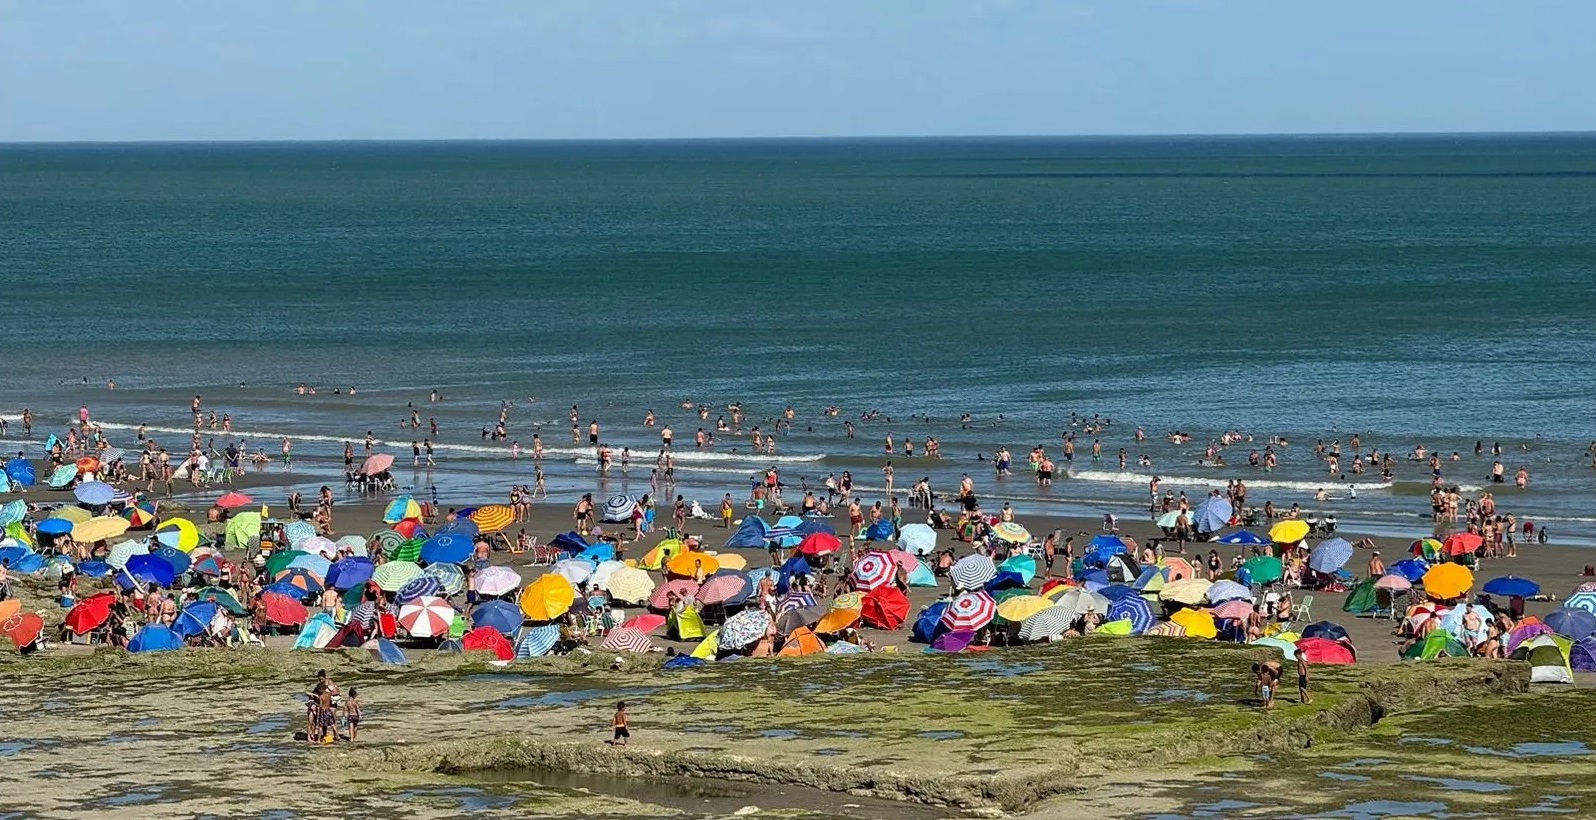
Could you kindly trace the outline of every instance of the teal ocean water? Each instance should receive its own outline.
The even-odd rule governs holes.
[[[1596,435],[1596,136],[1473,136],[1309,138],[30,146],[0,146],[0,414],[14,417],[25,406],[60,424],[85,400],[109,424],[185,428],[192,394],[234,417],[254,448],[291,434],[307,455],[329,455],[368,431],[409,444],[397,425],[410,401],[443,425],[437,483],[448,495],[494,492],[531,469],[477,434],[513,399],[509,435],[526,449],[538,429],[551,449],[550,483],[559,490],[640,491],[647,469],[600,484],[586,449],[570,446],[568,408],[604,424],[604,438],[649,464],[659,437],[640,423],[650,407],[688,443],[701,421],[679,408],[684,399],[723,408],[740,400],[752,425],[795,407],[797,429],[780,437],[777,458],[748,456],[747,440],[723,434],[713,452],[682,452],[680,480],[707,504],[774,460],[794,483],[849,469],[863,486],[879,486],[883,435],[940,438],[945,461],[897,457],[899,487],[924,474],[945,490],[967,469],[989,496],[1062,511],[1129,510],[1152,473],[1188,490],[1244,476],[1260,500],[1309,505],[1318,485],[1333,489],[1339,515],[1422,529],[1429,469],[1403,461],[1392,483],[1361,475],[1355,502],[1309,450],[1313,441],[1348,437],[1404,455],[1417,444],[1463,454],[1444,468],[1449,483],[1484,485],[1495,441],[1508,468],[1533,471],[1529,490],[1504,489],[1500,508],[1551,521],[1570,536],[1596,536],[1595,476],[1585,448]],[[976,453],[1057,444],[1073,413],[1113,418],[1103,446],[1130,450],[1131,468],[1079,459],[1050,491],[1017,477],[997,486]],[[1246,443],[1226,449],[1227,468],[1199,466],[1205,442],[1228,430],[1292,440],[1273,475],[1246,467]],[[847,440],[840,422],[874,409],[884,414]],[[1193,434],[1190,446],[1162,440],[1173,429]],[[315,398],[292,395],[300,381],[320,389]]]

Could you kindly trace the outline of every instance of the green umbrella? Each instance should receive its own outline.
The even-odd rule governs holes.
[[[246,512],[235,514],[229,521],[226,528],[225,542],[228,547],[245,548],[249,547],[252,542],[258,541],[260,535],[261,517],[258,512]]]
[[[300,550],[282,550],[274,551],[266,561],[265,570],[267,577],[275,579],[277,575],[287,568],[291,562],[299,558],[310,554]]]
[[[197,600],[202,602],[210,601],[234,615],[244,616],[249,612],[238,600],[231,591],[218,587],[210,586],[196,589]]]
[[[1246,569],[1253,584],[1269,584],[1280,580],[1283,576],[1283,565],[1280,559],[1270,556],[1259,556],[1249,560],[1242,565],[1242,569]]]
[[[419,560],[422,546],[426,540],[417,538],[406,541],[388,550],[388,556],[391,560],[415,562]]]

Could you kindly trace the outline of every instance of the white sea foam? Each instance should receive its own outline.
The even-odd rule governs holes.
[[[1334,481],[1297,481],[1266,479],[1253,479],[1244,477],[1243,480],[1249,488],[1302,490],[1310,493],[1322,488],[1329,490],[1343,490],[1353,488],[1360,492],[1386,490],[1394,487],[1394,482],[1386,481],[1356,482]],[[1071,480],[1148,486],[1155,475],[1140,473],[1091,470],[1066,473]],[[1200,477],[1158,474],[1161,484],[1174,487],[1188,487],[1225,488],[1229,477]]]

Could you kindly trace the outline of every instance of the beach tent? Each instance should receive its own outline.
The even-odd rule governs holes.
[[[1157,566],[1145,566],[1131,584],[1132,588],[1143,594],[1156,595],[1164,586],[1167,581],[1167,569]]]
[[[379,637],[369,641],[365,645],[379,661],[386,664],[403,665],[408,663],[408,659],[402,649],[393,642],[385,638]]]
[[[1571,668],[1579,671],[1596,672],[1596,637],[1588,637],[1572,643],[1569,654]]]
[[[825,645],[814,632],[807,628],[801,627],[788,636],[782,648],[777,654],[778,656],[789,657],[819,654],[825,651]]]
[[[1422,641],[1416,642],[1401,654],[1404,660],[1430,660],[1440,657],[1467,657],[1470,653],[1465,645],[1442,630],[1434,630]]]
[[[908,572],[907,583],[910,587],[936,587],[938,583],[933,570],[925,562],[919,562],[916,568]]]
[[[663,569],[666,563],[685,552],[687,547],[678,539],[665,539],[645,554],[640,564],[641,568],[657,571]]]
[[[1370,615],[1375,614],[1381,610],[1375,585],[1378,579],[1368,578],[1358,583],[1349,593],[1342,606],[1343,611],[1355,615]]]
[[[182,649],[184,645],[183,639],[166,626],[151,624],[142,628],[129,640],[128,651],[135,653],[158,651],[169,651]]]
[[[1355,650],[1350,642],[1318,637],[1303,637],[1295,643],[1299,654],[1305,654],[1311,664],[1350,665],[1356,662]]]
[[[765,521],[757,516],[750,515],[744,518],[738,527],[724,545],[729,548],[741,548],[764,549],[767,545],[768,540],[766,536],[770,528]]]
[[[331,616],[326,613],[317,613],[309,618],[305,623],[293,645],[292,649],[318,649],[326,647],[332,640],[338,629]]]
[[[691,657],[698,658],[704,660],[714,660],[719,652],[719,630],[715,630],[707,635],[690,653]]]
[[[1110,582],[1117,583],[1130,583],[1140,576],[1141,571],[1134,560],[1127,554],[1116,554],[1110,556],[1104,561],[1103,571]]]
[[[1512,655],[1513,659],[1526,660],[1531,664],[1531,683],[1573,683],[1571,660],[1572,641],[1559,635],[1540,635],[1525,641]]]
[[[672,639],[681,641],[699,639],[705,636],[705,627],[698,610],[692,607],[685,607],[679,612],[672,610],[667,619],[668,634]]]

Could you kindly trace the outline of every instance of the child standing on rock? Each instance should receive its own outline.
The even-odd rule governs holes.
[[[630,736],[627,706],[626,702],[618,702],[612,723],[613,729],[613,737],[610,745],[619,746],[626,746]]]

